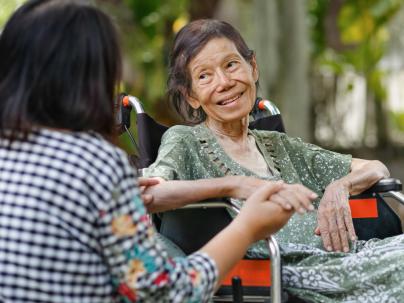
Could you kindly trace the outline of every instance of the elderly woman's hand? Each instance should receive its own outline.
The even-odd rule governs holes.
[[[271,197],[271,201],[276,203],[286,210],[293,210],[301,214],[305,213],[307,211],[314,211],[314,207],[311,202],[318,197],[316,193],[313,192],[304,186],[300,184],[288,184],[284,183],[281,190],[279,191]]]
[[[258,188],[263,186],[269,182],[273,181],[268,181],[253,177],[243,176],[229,176],[225,178],[229,184],[226,186],[230,188],[229,195],[232,198],[244,200],[250,197]]]
[[[301,214],[307,211],[313,211],[315,207],[310,203],[317,198],[317,194],[308,189],[304,186],[300,184],[286,184],[281,181],[282,187],[278,192],[271,197],[271,201],[281,206],[285,211],[293,210]],[[238,199],[247,199],[260,187],[269,183],[274,183],[274,181],[267,181],[253,177],[237,176],[232,177],[236,182],[234,182],[234,187],[231,196]]]
[[[349,244],[348,239],[355,240],[356,236],[353,224],[349,202],[349,191],[348,186],[338,180],[328,185],[320,202],[318,210],[318,226],[315,232],[316,234],[321,235],[324,247],[329,251],[340,251],[349,252]]]

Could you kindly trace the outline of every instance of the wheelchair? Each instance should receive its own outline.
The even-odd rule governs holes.
[[[253,260],[243,259],[232,270],[223,281],[221,286],[213,298],[214,302],[304,302],[299,299],[292,297],[282,290],[281,279],[281,262],[280,249],[274,237],[267,238],[270,260]],[[240,211],[230,200],[215,200],[191,204],[177,210],[165,212],[159,216],[153,215],[153,221],[159,233],[174,243],[187,255],[198,250],[222,229],[230,223],[231,218],[227,210]],[[401,192],[402,186],[401,181],[391,178],[383,179],[360,195],[350,197],[350,205],[356,234],[360,240],[368,240],[372,238],[384,238],[396,235],[402,234],[401,220],[383,199],[389,196],[404,205],[404,196]],[[168,128],[158,123],[145,112],[140,101],[136,97],[121,94],[117,101],[119,108],[116,119],[118,127],[121,133],[126,132],[135,148],[137,153],[131,157],[132,163],[140,172],[155,161],[162,136]],[[279,110],[272,102],[258,98],[250,116],[249,128],[285,132],[285,128]],[[136,141],[130,130],[130,115],[133,108],[136,113],[136,119],[138,140]],[[208,222],[202,218],[209,218]]]

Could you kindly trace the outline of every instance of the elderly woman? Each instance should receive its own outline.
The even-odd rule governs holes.
[[[176,108],[193,126],[174,126],[164,135],[157,160],[146,170],[146,176],[159,178],[161,184],[147,189],[149,206],[152,211],[171,209],[201,198],[217,196],[231,196],[241,199],[248,197],[258,183],[273,180],[285,180],[285,190],[295,193],[295,197],[280,201],[279,194],[272,200],[286,208],[292,207],[301,212],[302,216],[295,216],[275,236],[282,245],[284,266],[283,275],[284,286],[300,297],[318,302],[357,302],[360,298],[364,302],[384,302],[389,298],[393,303],[404,300],[403,282],[404,276],[404,237],[400,236],[380,241],[374,240],[368,242],[356,241],[348,200],[348,196],[360,193],[382,178],[389,176],[389,172],[380,161],[367,161],[329,151],[277,132],[248,130],[248,118],[256,97],[256,89],[259,73],[254,53],[247,46],[240,34],[229,23],[213,20],[197,20],[184,27],[177,35],[172,52],[169,80],[169,94]],[[305,186],[321,197],[315,204],[315,211],[310,212],[309,194]],[[250,255],[259,256],[266,253],[258,242],[249,250]],[[160,198],[165,193],[165,199]]]
[[[113,109],[114,91],[120,78],[121,64],[118,38],[111,20],[102,12],[80,0],[30,0],[20,7],[7,23],[0,37],[0,302],[205,302],[209,299],[220,280],[245,253],[249,245],[270,233],[276,232],[293,214],[268,201],[272,195],[283,191],[281,183],[267,184],[249,198],[239,215],[226,229],[199,251],[187,257],[171,259],[157,241],[157,235],[149,222],[137,185],[137,179],[125,153],[115,145],[116,139]],[[229,251],[224,253],[221,245],[229,246]],[[151,185],[150,181],[142,181],[142,185]],[[256,208],[262,216],[257,219]]]

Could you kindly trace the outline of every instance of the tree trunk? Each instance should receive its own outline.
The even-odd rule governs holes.
[[[309,84],[309,72],[308,68],[309,64],[309,36],[306,17],[307,6],[307,1],[297,0],[279,0],[279,27],[281,30],[279,49],[280,59],[280,67],[278,87],[278,99],[281,100],[283,116],[288,132],[291,136],[298,136],[306,140],[311,140],[309,117],[310,113]]]
[[[269,99],[279,106],[281,106],[280,101],[275,99],[275,86],[277,81],[277,77],[279,69],[279,58],[278,45],[279,41],[278,12],[278,5],[276,1],[269,1],[253,0],[253,17],[250,23],[254,29],[250,38],[251,42],[255,51],[259,69],[259,88],[258,95],[264,98]]]
[[[375,105],[374,98],[375,98],[373,93],[369,87],[369,81],[370,81],[367,77],[366,86],[367,86],[366,91],[366,98],[365,117],[365,121],[363,135],[363,145],[369,147],[375,147],[377,144],[376,130],[375,119]]]
[[[377,98],[376,97],[374,101],[375,103],[375,122],[377,126],[377,143],[378,147],[383,148],[387,148],[391,146],[391,143],[389,135],[388,126],[388,120],[387,113],[385,107],[385,103],[384,101]]]
[[[213,18],[215,12],[220,1],[221,0],[206,0],[202,1],[198,0],[191,0],[190,2],[189,9],[190,19],[192,20],[208,18]]]

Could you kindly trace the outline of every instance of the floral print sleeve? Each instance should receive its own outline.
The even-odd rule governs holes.
[[[292,162],[299,172],[303,179],[305,179],[303,172],[305,167],[311,174],[315,184],[323,190],[332,182],[348,174],[350,171],[352,156],[348,154],[342,154],[327,150],[315,145],[303,142],[300,138],[291,138],[284,135],[283,141],[289,152],[290,158]]]
[[[178,258],[170,259],[156,239],[156,231],[150,223],[144,206],[138,191],[135,178],[129,164],[123,163],[124,172],[112,192],[110,201],[100,213],[100,222],[102,226],[100,240],[105,257],[110,269],[119,302],[205,302],[209,300],[213,293],[218,274],[215,263],[208,255],[201,253],[196,253],[184,258]]]
[[[301,183],[313,190],[321,195],[325,188],[332,182],[343,177],[349,173],[352,159],[352,155],[342,154],[327,150],[315,145],[303,142],[300,138],[293,138],[281,133],[264,131],[255,131],[259,141],[262,141],[267,156],[273,159],[276,169],[280,171],[282,179],[289,183]]]

